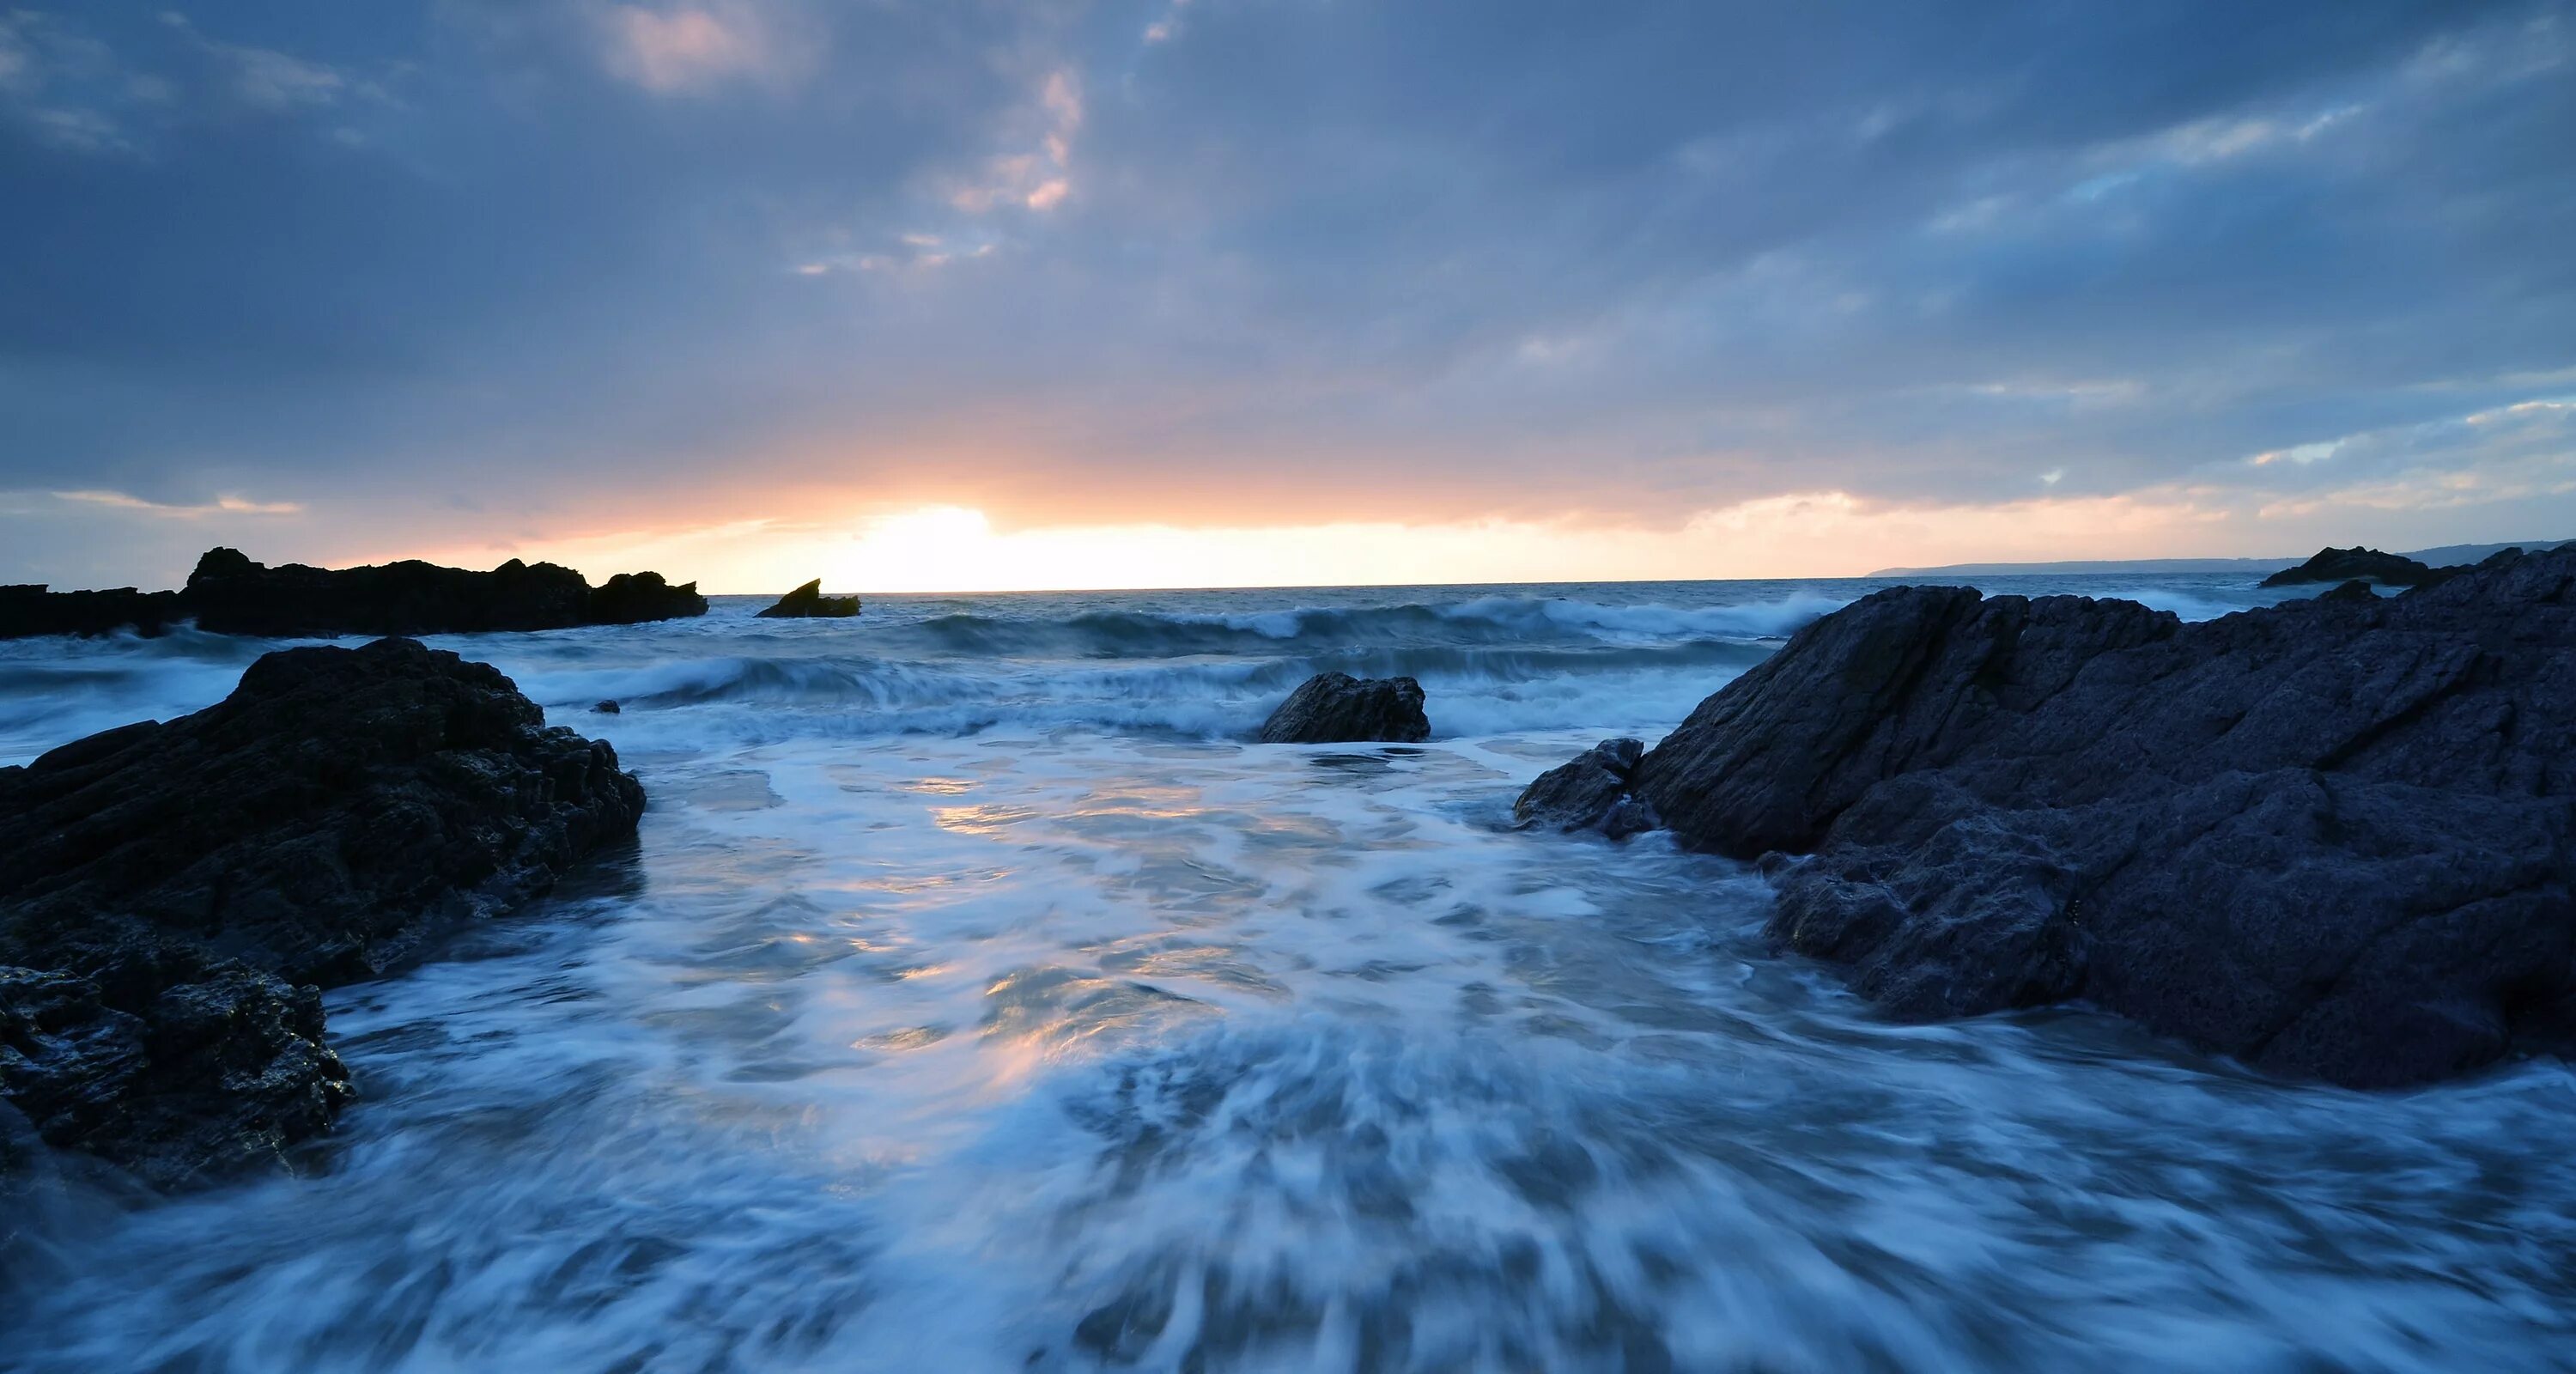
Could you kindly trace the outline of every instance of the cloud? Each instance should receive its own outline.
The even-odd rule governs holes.
[[[770,77],[784,71],[782,57],[757,9],[738,4],[719,7],[685,5],[659,9],[636,5],[612,5],[600,14],[607,39],[606,65],[613,74],[660,95],[704,93],[732,80]]]
[[[1074,141],[1083,124],[1084,106],[1078,78],[1071,71],[1059,70],[1047,74],[1034,103],[1037,151],[1010,154],[993,159],[978,178],[951,191],[948,203],[967,214],[978,215],[1013,204],[1034,212],[1051,211],[1072,195],[1071,167]]]
[[[160,17],[165,25],[183,35],[224,72],[231,93],[247,105],[268,111],[335,105],[354,85],[347,76],[327,65],[298,58],[283,51],[220,41],[202,33],[184,14],[165,10]],[[158,91],[167,91],[166,83],[157,83]],[[155,92],[147,88],[147,98]]]
[[[212,515],[289,515],[301,513],[304,506],[289,502],[256,502],[232,495],[223,495],[210,502],[199,504],[181,504],[156,502],[113,490],[72,490],[47,493],[60,501],[141,513],[164,518],[192,520]]]
[[[2225,552],[2293,553],[2310,532],[2431,545],[2519,519],[2499,491],[2567,511],[2549,467],[2571,439],[2511,408],[2566,395],[2576,372],[2572,30],[2564,3],[2293,0],[2274,6],[1985,0],[1944,8],[1871,0],[1826,9],[1645,3],[1606,17],[1533,0],[1427,0],[1402,6],[756,0],[404,0],[319,14],[239,6],[174,27],[147,6],[110,0],[0,25],[1,258],[46,265],[0,294],[0,488],[170,493],[291,491],[317,517],[298,535],[373,556],[403,545],[772,519],[848,499],[978,508],[996,527],[1549,523],[1637,533],[1798,493],[1839,492],[1875,512],[2191,497]],[[2052,539],[2113,507],[2056,504]]]
[[[294,120],[361,102],[381,108],[398,103],[386,82],[272,47],[215,38],[179,12],[162,10],[117,31],[113,43],[82,22],[85,14],[68,17],[25,11],[0,14],[0,137],[14,129],[50,151],[151,161],[187,132],[249,120]],[[357,130],[342,122],[329,130],[345,144]]]

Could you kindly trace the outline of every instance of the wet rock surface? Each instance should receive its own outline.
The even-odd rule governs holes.
[[[1631,777],[1645,750],[1641,740],[1623,737],[1604,741],[1585,753],[1534,780],[1514,804],[1515,825],[1570,831],[1598,829],[1615,840],[1660,827],[1660,822],[1649,805],[1629,792]]]
[[[608,745],[544,726],[541,713],[495,668],[392,638],[357,648],[300,648],[262,656],[227,700],[192,716],[107,730],[0,773],[0,1097],[52,1147],[95,1154],[168,1187],[238,1168],[324,1129],[352,1090],[325,1038],[319,988],[380,975],[415,955],[425,939],[455,922],[506,912],[541,892],[578,860],[633,834],[644,796]]]
[[[1750,859],[1775,850],[1812,856],[1777,865],[1776,939],[1849,968],[1856,988],[1904,1017],[1944,1017],[2083,999],[2270,1071],[2371,1087],[2441,1079],[2519,1051],[2563,1048],[2576,1010],[2576,550],[2491,560],[2472,572],[2396,598],[2332,596],[2190,624],[2126,601],[1982,596],[1964,587],[1884,590],[1816,623],[1702,705],[1638,764],[1628,782],[1688,844]],[[1581,773],[1555,790],[1597,802],[1607,783]]]
[[[1419,742],[1428,738],[1430,729],[1424,708],[1425,696],[1418,682],[1410,677],[1362,680],[1339,672],[1317,675],[1299,686],[1266,720],[1257,737],[1262,743]]]
[[[855,616],[860,613],[860,598],[856,595],[836,597],[823,596],[820,589],[820,580],[816,579],[800,586],[783,596],[771,606],[757,613],[757,618],[841,618]]]

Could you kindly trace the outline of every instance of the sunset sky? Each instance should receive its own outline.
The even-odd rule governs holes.
[[[270,562],[556,558],[594,576],[647,565],[718,591],[1126,586],[1832,575],[1960,560],[2279,554],[2576,534],[2576,4],[2267,0],[1639,4],[1447,0],[380,0],[0,4],[0,581],[171,586],[216,542]]]

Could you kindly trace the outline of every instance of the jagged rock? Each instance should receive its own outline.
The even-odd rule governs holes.
[[[588,592],[584,622],[597,625],[623,625],[704,615],[709,605],[694,582],[672,586],[657,572],[612,575],[604,585]]]
[[[816,579],[800,586],[783,596],[773,605],[757,613],[757,618],[835,618],[855,616],[860,613],[860,598],[856,596],[826,597],[820,592],[820,580]]]
[[[1849,966],[1856,988],[1906,1017],[1941,1017],[2081,998],[2268,1070],[2367,1086],[2435,1080],[2522,1050],[2564,1045],[2576,1011],[2576,550],[2497,560],[2436,586],[2385,599],[2319,598],[2188,625],[2125,601],[1980,596],[1971,589],[1912,587],[1880,592],[1817,622],[1712,698],[1638,764],[1630,783],[1688,844],[1750,858],[1778,849],[1813,857],[1770,866],[1780,891],[1771,933],[1791,947]]]
[[[2410,558],[2357,546],[2349,549],[2326,548],[2299,566],[2274,573],[2259,585],[2266,587],[2320,583],[2342,583],[2358,580],[2392,586],[2411,587],[2438,583],[2462,570],[2455,568],[2436,569]]]
[[[324,1037],[318,988],[378,975],[409,958],[442,926],[515,908],[584,856],[633,833],[644,798],[608,745],[544,726],[541,713],[496,669],[395,638],[357,648],[301,648],[262,656],[223,703],[175,721],[128,725],[66,745],[21,768],[0,768],[0,1095],[55,1148],[89,1151],[165,1187],[237,1167],[323,1129],[350,1088]]]
[[[43,584],[0,585],[0,639],[50,635],[96,636],[127,628],[147,637],[161,634],[187,614],[173,592],[142,593],[133,588],[92,591],[52,592]]]
[[[487,573],[443,567],[415,560],[334,571],[295,563],[269,568],[229,548],[215,548],[201,558],[184,588],[175,593],[133,591],[50,593],[40,586],[0,587],[0,639],[42,634],[98,634],[128,627],[153,635],[186,618],[209,632],[283,638],[436,634],[557,629],[589,624],[622,624],[703,614],[707,605],[693,583],[672,587],[657,573],[621,574],[594,590],[571,568],[512,560]]]
[[[1258,737],[1263,743],[1419,742],[1429,737],[1429,725],[1424,709],[1424,692],[1412,677],[1364,680],[1336,672],[1317,675],[1298,687],[1263,724]]]
[[[1650,806],[1629,793],[1629,780],[1645,749],[1641,741],[1625,737],[1603,741],[1568,763],[1541,775],[1515,800],[1514,823],[1523,828],[1538,826],[1564,831],[1599,829],[1615,839],[1655,828],[1660,824]]]

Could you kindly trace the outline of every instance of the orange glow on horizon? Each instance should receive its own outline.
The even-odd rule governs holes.
[[[1260,526],[1068,525],[999,530],[976,508],[933,504],[860,516],[845,527],[768,520],[535,541],[513,548],[517,556],[567,563],[599,580],[611,572],[651,568],[718,594],[777,592],[819,575],[830,592],[892,593],[1848,577],[1892,566],[2079,558],[2227,556],[2257,520],[2205,501],[2206,493],[2170,490],[2135,496],[2040,498],[1988,506],[1880,507],[1836,491],[1782,496],[1701,512],[1677,526],[1661,528],[1499,519]],[[2298,538],[2286,527],[2263,537],[2294,549]]]

